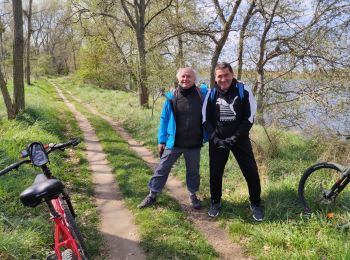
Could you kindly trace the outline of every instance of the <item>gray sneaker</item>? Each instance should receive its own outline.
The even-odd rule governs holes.
[[[214,217],[213,218],[218,216],[219,215],[219,211],[221,207],[221,202],[216,203],[212,202],[211,201],[211,205],[209,209],[208,214],[210,217]]]
[[[250,205],[251,213],[252,211],[252,216],[255,221],[262,222],[264,220],[264,216],[262,207],[258,206]]]
[[[156,202],[156,197],[154,197],[154,198],[148,195],[147,195],[145,199],[138,205],[139,210],[140,209],[148,207],[152,205]]]
[[[201,207],[201,203],[199,199],[197,198],[196,194],[192,194],[191,196],[190,194],[190,200],[193,208],[196,209],[200,209]]]

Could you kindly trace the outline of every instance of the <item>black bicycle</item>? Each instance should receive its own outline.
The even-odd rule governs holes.
[[[13,170],[17,170],[22,164],[31,164],[36,167],[39,167],[43,173],[38,173],[33,184],[21,193],[20,198],[23,205],[29,207],[35,207],[44,201],[49,209],[52,220],[54,224],[54,253],[47,257],[47,259],[66,260],[74,259],[83,260],[87,259],[87,251],[84,240],[75,221],[76,215],[69,196],[62,182],[53,176],[48,166],[49,160],[48,156],[52,151],[59,150],[63,151],[67,147],[72,147],[77,146],[80,142],[80,138],[75,138],[66,143],[60,144],[50,144],[44,145],[39,142],[31,143],[26,149],[21,152],[21,156],[24,160],[19,161],[0,171],[1,176]]]
[[[339,195],[350,182],[350,166],[344,166],[336,163],[328,162],[321,162],[323,163],[318,163],[308,168],[303,174],[299,182],[298,193],[299,199],[302,205],[304,214],[310,214],[314,211],[319,211],[327,213],[345,210],[350,211],[350,191],[344,191],[341,197]],[[346,139],[350,139],[349,135]]]

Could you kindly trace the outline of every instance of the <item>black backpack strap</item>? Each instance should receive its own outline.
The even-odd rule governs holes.
[[[177,97],[179,93],[179,88],[177,87],[174,91],[173,96],[174,94],[174,98],[171,99],[170,102],[171,107],[174,114],[175,119],[176,117],[176,111],[177,101]]]
[[[200,98],[202,103],[203,103],[204,100],[203,95],[199,87],[196,87],[197,92]]]

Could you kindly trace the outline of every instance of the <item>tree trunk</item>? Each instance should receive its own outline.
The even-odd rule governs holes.
[[[130,2],[127,6],[127,1],[121,0],[122,7],[130,22],[133,28],[136,35],[136,39],[138,51],[138,81],[139,97],[139,101],[141,106],[147,108],[149,107],[148,98],[149,97],[148,90],[146,86],[147,79],[146,58],[145,37],[145,33],[146,25],[145,20],[146,6],[150,2],[143,0],[134,0],[132,6],[135,17],[134,19],[128,8],[131,4]]]
[[[139,97],[140,105],[143,107],[148,108],[149,106],[148,98],[149,98],[148,90],[146,86],[147,77],[146,62],[145,36],[145,11],[146,7],[145,5],[145,1],[140,1],[139,4],[138,20],[136,26],[136,34],[138,50],[139,62]]]
[[[215,47],[214,53],[211,60],[211,67],[210,74],[211,72],[210,82],[210,86],[214,86],[215,82],[215,67],[218,62],[219,57],[224,46],[228,37],[230,29],[231,23],[230,25],[226,24],[224,28],[224,30],[223,34],[218,42]]]
[[[14,33],[13,56],[13,73],[14,95],[14,105],[15,113],[25,108],[24,83],[23,59],[24,43],[23,34],[23,17],[22,0],[12,0],[12,4],[14,21]]]
[[[2,21],[2,17],[0,15],[0,60],[4,59],[3,58],[4,53],[3,40],[3,34],[5,31],[5,29]]]
[[[146,86],[147,75],[146,66],[146,54],[144,49],[140,48],[139,49],[139,72],[140,70],[139,77],[139,97],[140,105],[143,107],[148,108],[149,106],[148,98],[149,98],[148,90]]]
[[[267,39],[267,35],[272,25],[273,19],[274,16],[280,0],[276,0],[269,18],[265,17],[265,23],[264,30],[262,33],[261,39],[259,45],[259,56],[256,69],[257,73],[257,81],[255,86],[254,87],[255,92],[257,96],[257,114],[256,121],[258,124],[265,125],[265,121],[263,116],[264,108],[265,83],[264,80],[264,67],[266,63],[267,62],[263,59],[265,58]]]
[[[183,40],[181,35],[178,35],[177,37],[178,45],[178,49],[179,47],[176,59],[176,63],[178,68],[183,67],[184,67],[185,64],[184,59],[183,44]]]
[[[183,40],[182,36],[179,32],[179,22],[180,18],[179,9],[179,4],[177,0],[176,5],[176,10],[175,8],[176,13],[176,17],[177,25],[176,30],[178,34],[177,38],[178,46],[178,51],[176,59],[176,63],[178,68],[183,67],[184,67],[185,64],[184,59],[183,44]]]
[[[213,86],[215,82],[215,67],[217,63],[222,50],[226,42],[230,32],[233,21],[241,2],[241,0],[237,0],[234,5],[231,13],[227,20],[226,19],[224,14],[223,11],[219,5],[219,3],[217,0],[213,0],[215,6],[219,13],[219,17],[221,18],[221,23],[223,24],[223,28],[222,33],[219,40],[217,41],[212,59],[211,60],[211,68],[210,73],[211,71],[210,80],[210,85]]]
[[[2,62],[4,59],[5,54],[4,51],[3,34],[5,31],[4,26],[2,21],[2,17],[0,15],[0,70],[2,65],[3,67],[3,63]]]
[[[265,125],[264,114],[264,106],[263,101],[264,103],[264,71],[262,67],[257,69],[257,79],[255,88],[256,92],[257,107],[256,122],[256,123],[264,126]]]
[[[214,86],[215,82],[215,67],[218,61],[221,50],[218,50],[218,45],[217,45],[214,51],[214,53],[211,60],[210,75],[210,85],[211,87]],[[221,48],[222,50],[222,47]]]
[[[29,0],[28,15],[28,28],[27,41],[27,45],[26,54],[27,52],[26,61],[26,80],[28,85],[31,85],[31,81],[30,78],[31,74],[30,59],[30,42],[32,30],[31,22],[32,18],[32,1],[34,0]]]
[[[72,43],[72,52],[73,58],[74,72],[77,70],[76,55],[76,53],[74,43]]]
[[[3,97],[4,101],[7,111],[8,119],[13,119],[17,116],[16,115],[9,92],[7,88],[7,84],[6,84],[4,76],[0,66],[0,87]]]
[[[253,0],[245,17],[240,32],[239,42],[238,47],[238,64],[237,75],[237,79],[240,80],[242,76],[243,60],[244,41],[245,35],[246,30],[253,13],[253,10],[255,6],[255,0]]]

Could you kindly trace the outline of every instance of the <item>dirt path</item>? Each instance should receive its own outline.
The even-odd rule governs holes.
[[[140,241],[137,229],[133,222],[133,215],[125,206],[123,202],[123,198],[114,177],[112,173],[112,169],[108,162],[93,128],[86,118],[76,109],[74,105],[67,100],[57,85],[51,82],[55,87],[59,95],[64,101],[76,118],[83,133],[86,146],[86,153],[90,168],[93,173],[93,179],[95,191],[95,196],[99,213],[101,218],[101,224],[100,229],[106,242],[106,246],[108,251],[108,259],[147,259],[139,244]]]
[[[244,251],[238,244],[234,244],[229,237],[228,232],[222,228],[221,229],[216,221],[208,217],[207,213],[207,209],[198,210],[194,210],[190,205],[186,188],[184,188],[181,182],[175,177],[170,175],[166,185],[166,187],[171,195],[179,202],[182,208],[187,214],[188,218],[220,255],[220,259],[252,259],[244,255]],[[90,112],[105,119],[115,130],[120,135],[127,141],[131,149],[135,151],[138,155],[141,158],[153,169],[155,169],[159,160],[153,157],[152,153],[140,143],[133,139],[129,133],[121,126],[121,124],[109,117],[100,113],[92,106],[85,103],[68,91],[69,95],[82,105]]]

